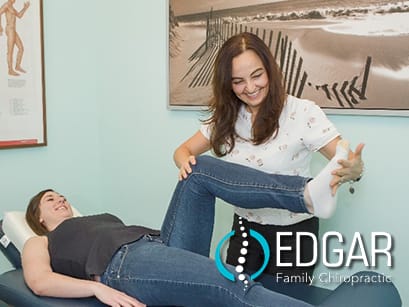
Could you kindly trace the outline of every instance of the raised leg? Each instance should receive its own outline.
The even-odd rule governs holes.
[[[308,178],[296,176],[275,175],[232,163],[208,156],[200,156],[192,167],[192,172],[187,179],[178,182],[172,198],[161,230],[163,239],[166,244],[195,252],[205,256],[209,255],[210,245],[214,223],[215,205],[215,199],[219,198],[233,205],[246,208],[262,208],[266,207],[287,209],[294,212],[308,212],[304,200],[304,189]]]

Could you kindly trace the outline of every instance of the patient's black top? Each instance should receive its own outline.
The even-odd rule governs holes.
[[[144,235],[148,234],[153,235],[159,235],[159,231],[139,226],[127,226],[118,218],[110,214],[97,215],[71,218],[64,221],[54,230],[48,233],[48,248],[51,260],[51,265],[54,271],[63,274],[82,279],[88,279],[95,275],[100,275],[104,272],[112,257],[121,246],[127,243],[133,242],[139,239]]]

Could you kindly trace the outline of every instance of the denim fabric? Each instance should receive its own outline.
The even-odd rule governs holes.
[[[208,258],[182,249],[170,247],[149,236],[144,237],[133,243],[125,245],[116,253],[107,269],[101,278],[101,282],[125,292],[150,306],[164,306],[207,307],[211,306],[220,307],[245,307],[256,306],[263,307],[270,306],[289,307],[312,306],[304,302],[263,288],[261,284],[250,281],[247,287],[240,281],[232,282],[222,276],[218,271],[214,262]],[[233,273],[235,268],[226,265]]]
[[[213,306],[275,306],[286,307],[310,306],[309,304],[281,294],[267,290],[257,283],[250,281],[246,288],[242,281],[233,282],[223,277],[217,269],[215,262],[208,258],[215,214],[215,198],[217,197],[237,206],[248,208],[260,208],[265,207],[284,208],[297,212],[306,212],[303,196],[304,188],[308,178],[289,176],[271,175],[260,171],[206,156],[197,157],[197,162],[188,178],[178,183],[168,209],[161,231],[161,238],[147,236],[133,243],[125,245],[116,253],[101,279],[103,283],[130,294],[148,305],[170,305],[190,307]],[[234,267],[226,265],[230,272],[235,272]]]
[[[186,249],[205,256],[209,256],[210,246],[214,223],[215,207],[215,201],[216,197],[236,206],[247,208],[262,208],[266,207],[287,209],[294,212],[308,212],[305,205],[303,196],[305,185],[311,179],[303,177],[269,174],[255,169],[232,163],[208,156],[201,156],[196,158],[197,163],[192,168],[192,172],[187,179],[180,181],[177,185],[170,203],[161,231],[162,238],[167,245]]]

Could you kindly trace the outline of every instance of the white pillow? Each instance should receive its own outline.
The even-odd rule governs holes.
[[[21,253],[24,245],[27,240],[31,237],[36,236],[36,235],[33,231],[28,225],[25,218],[25,212],[21,211],[8,211],[10,212],[5,212],[3,220],[3,231],[6,236],[15,246]],[[76,208],[72,207],[73,212],[74,216],[81,216],[81,215]]]

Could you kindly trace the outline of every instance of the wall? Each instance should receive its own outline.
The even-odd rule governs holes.
[[[0,178],[1,182],[0,205],[0,211],[13,210],[24,210],[29,198],[41,189],[50,187],[67,194],[74,203],[78,201],[87,204],[83,211],[91,210],[100,204],[100,163],[99,136],[97,107],[95,73],[96,68],[95,47],[89,48],[92,42],[89,38],[95,34],[96,30],[92,24],[88,24],[87,20],[92,13],[95,3],[75,1],[71,2],[63,1],[44,1],[44,43],[48,137],[49,146],[26,149],[10,149],[0,151]],[[2,257],[1,268],[2,272],[9,267],[7,262]],[[81,3],[81,11],[75,8]],[[74,23],[72,17],[76,15]],[[16,1],[16,6],[21,4]]]
[[[405,224],[408,216],[407,201],[404,191],[408,188],[407,181],[403,175],[409,171],[409,163],[405,160],[409,153],[409,142],[403,136],[409,134],[409,118],[397,117],[348,117],[339,116],[331,118],[340,129],[343,135],[347,136],[355,145],[362,141],[367,145],[364,150],[365,176],[360,183],[356,184],[356,191],[352,196],[348,191],[347,187],[343,187],[339,195],[338,208],[335,216],[329,220],[321,222],[321,233],[328,231],[338,231],[344,235],[346,253],[349,249],[354,232],[360,232],[364,237],[365,248],[370,258],[371,244],[371,232],[389,232],[393,239],[393,268],[388,268],[384,257],[379,258],[379,265],[373,269],[392,277],[392,279],[398,287],[404,301],[408,302],[409,296],[405,290],[408,285],[406,276],[408,272],[406,261],[409,255],[409,250],[407,242]],[[343,275],[366,269],[363,265],[354,265],[349,269],[345,268],[333,271]],[[316,274],[327,270],[322,265],[316,270]],[[316,167],[321,164],[319,159],[315,159],[313,167]],[[359,251],[355,251],[355,255],[359,255]],[[384,246],[384,243],[379,242],[380,246]]]
[[[44,0],[44,31],[47,99],[48,147],[7,150],[0,151],[1,186],[0,211],[15,209],[23,210],[29,197],[40,189],[50,186],[62,192],[84,213],[108,211],[118,214],[128,223],[139,223],[159,228],[177,177],[177,171],[172,162],[172,153],[175,147],[198,128],[199,111],[171,111],[166,108],[167,90],[167,61],[166,44],[167,2],[123,0],[117,2],[96,0]],[[361,140],[367,144],[364,153],[366,167],[365,178],[358,184],[356,194],[350,195],[344,187],[339,196],[339,207],[335,217],[321,223],[321,232],[335,230],[344,233],[347,243],[351,241],[353,232],[358,231],[365,235],[366,243],[370,243],[369,236],[371,231],[386,231],[394,236],[394,266],[391,270],[382,264],[376,269],[393,277],[405,301],[409,301],[409,296],[404,291],[408,286],[406,260],[409,256],[405,225],[408,217],[406,193],[409,164],[406,159],[409,154],[409,118],[369,116],[339,116],[329,116],[355,147]],[[232,208],[219,206],[215,231],[216,241],[229,231]],[[326,162],[318,156],[313,161],[314,170],[318,171]],[[0,272],[10,268],[5,259],[0,258]],[[337,270],[346,274],[362,269],[357,265],[349,269]],[[321,265],[316,272],[326,271]]]

